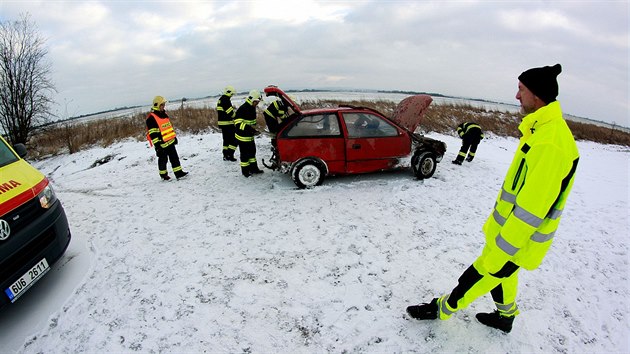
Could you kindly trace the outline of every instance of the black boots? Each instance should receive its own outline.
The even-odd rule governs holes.
[[[437,301],[439,299],[435,298],[429,303],[425,303],[420,305],[414,305],[407,307],[407,312],[412,318],[422,320],[434,320],[438,318],[438,306]]]
[[[179,171],[174,173],[177,180],[179,180],[187,176],[189,172]],[[171,180],[171,177],[167,174],[160,174],[161,179],[165,181],[167,181]]]
[[[474,157],[475,156],[469,155],[468,155],[466,159],[467,162],[472,162],[472,161]]]
[[[508,334],[511,331],[514,319],[514,316],[508,317],[500,315],[498,311],[494,311],[493,313],[479,313],[475,316],[479,322],[485,325],[493,328],[498,329]]]
[[[513,316],[509,317],[500,315],[499,311],[495,311],[492,313],[480,313],[476,314],[476,317],[479,322],[485,325],[502,331],[508,334],[512,329],[513,322],[515,317]],[[408,306],[406,310],[410,317],[420,320],[433,320],[438,319],[439,315],[438,298],[434,298],[430,303],[426,303],[419,305]]]
[[[187,176],[189,172],[179,171],[175,173],[176,179],[179,180]]]
[[[234,151],[232,150],[224,150],[223,153],[223,160],[226,161],[237,161],[237,160],[234,156]]]
[[[455,160],[453,160],[452,163],[458,165],[462,165],[462,161],[457,159]]]

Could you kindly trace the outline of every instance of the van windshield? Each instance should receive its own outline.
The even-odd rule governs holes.
[[[18,161],[18,157],[16,155],[8,146],[4,141],[0,139],[0,167],[10,164],[14,162]]]

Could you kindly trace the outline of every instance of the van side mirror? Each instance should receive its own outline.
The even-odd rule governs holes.
[[[19,158],[25,158],[27,155],[27,149],[25,145],[21,143],[18,143],[13,146],[13,147],[16,153],[21,157]]]

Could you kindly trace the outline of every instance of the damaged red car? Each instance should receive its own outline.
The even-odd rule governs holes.
[[[268,168],[290,174],[293,181],[300,188],[310,188],[322,184],[326,176],[354,174],[382,171],[411,167],[414,175],[419,179],[430,178],[434,173],[446,150],[446,143],[414,133],[433,98],[427,95],[416,95],[406,98],[399,103],[390,119],[377,111],[369,108],[344,105],[338,107],[303,110],[284,92],[276,86],[269,86],[264,89],[265,96],[274,96],[281,100],[292,112],[288,118],[284,120],[272,141],[272,156],[268,164],[263,162]]]

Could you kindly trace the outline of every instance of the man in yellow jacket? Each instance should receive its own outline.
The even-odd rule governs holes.
[[[515,316],[519,313],[516,302],[518,274],[521,267],[531,271],[540,265],[552,242],[574,180],[579,154],[572,134],[563,118],[560,105],[556,98],[558,94],[557,76],[561,71],[560,63],[556,65],[530,69],[520,75],[517,95],[524,118],[519,126],[522,136],[496,201],[493,211],[483,226],[486,242],[481,254],[460,277],[457,285],[451,292],[424,304],[409,306],[406,311],[411,317],[422,320],[439,319],[446,320],[455,312],[464,308],[477,298],[490,292],[497,308],[494,313],[479,313],[475,316],[482,324],[510,333]]]

